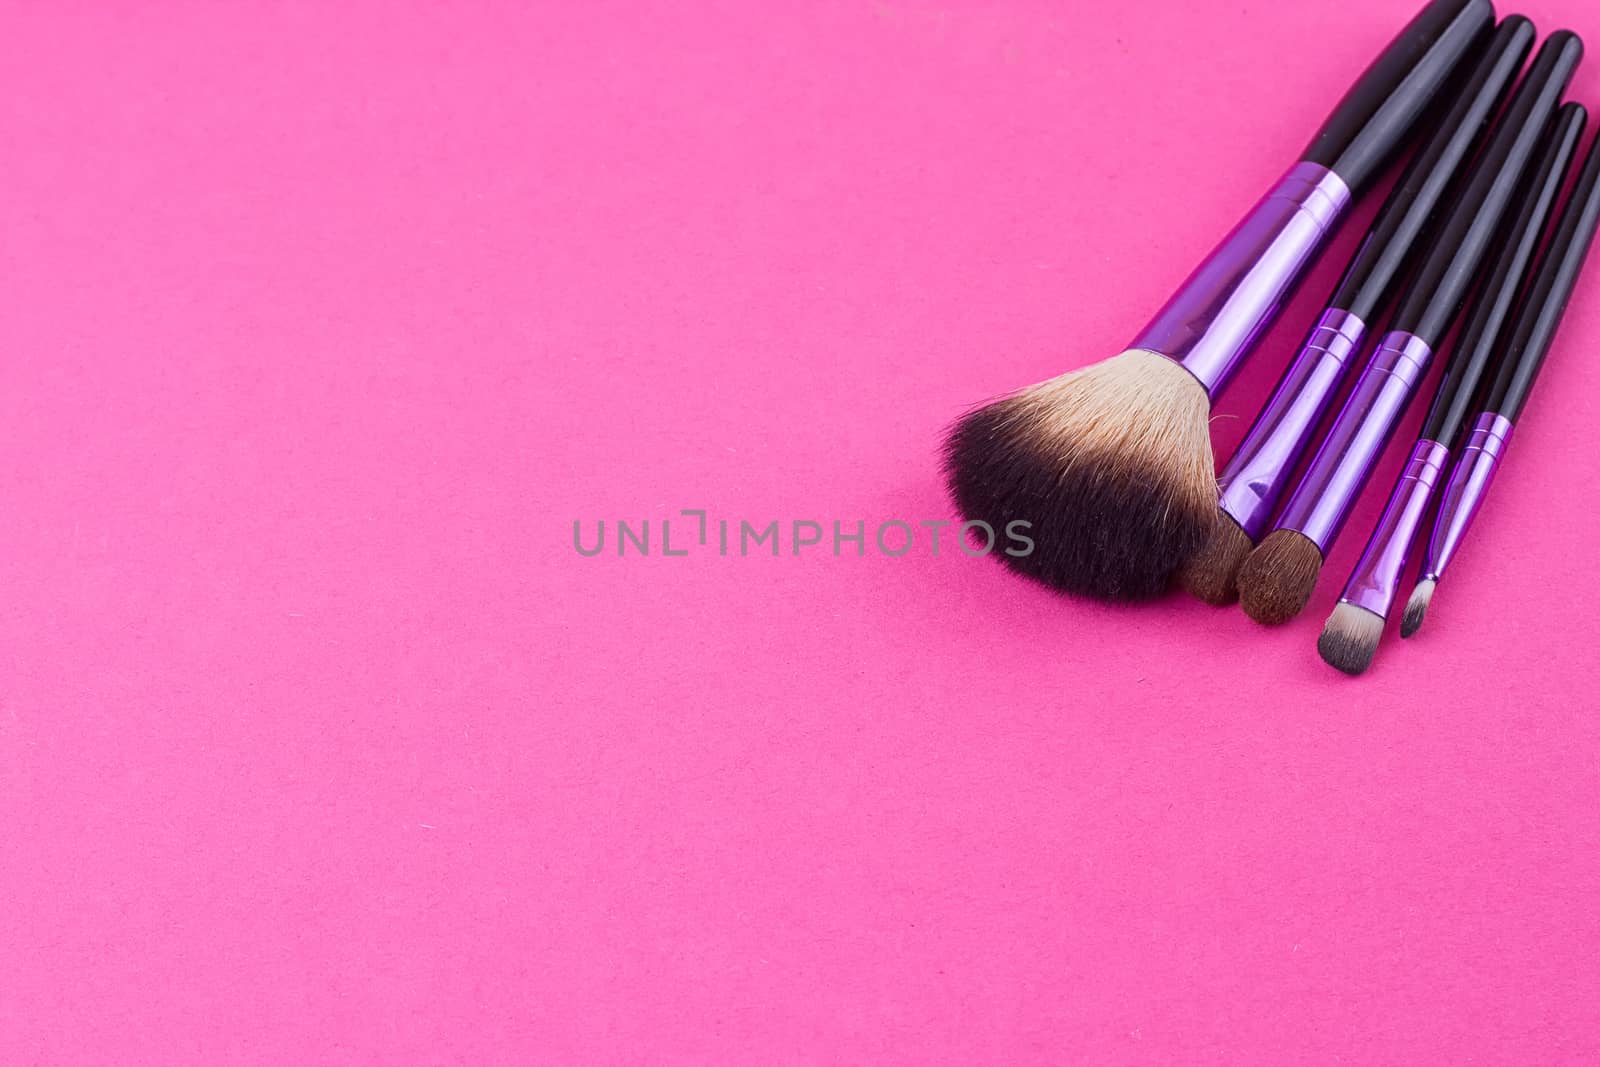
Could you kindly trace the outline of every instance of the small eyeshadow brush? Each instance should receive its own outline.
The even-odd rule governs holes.
[[[1483,54],[1459,87],[1452,88],[1453,103],[1429,140],[1414,157],[1374,221],[1326,308],[1219,477],[1219,515],[1206,545],[1178,571],[1179,582],[1194,596],[1218,606],[1237,599],[1236,575],[1246,555],[1268,527],[1292,475],[1374,323],[1390,301],[1423,245],[1421,238],[1448,191],[1474,155],[1511,90],[1536,39],[1536,30],[1530,20],[1514,14],[1500,23]]]
[[[1586,109],[1571,102],[1562,108],[1521,197],[1521,205],[1502,236],[1501,250],[1479,295],[1465,329],[1446,365],[1424,425],[1364,551],[1318,641],[1318,651],[1328,664],[1352,676],[1366,671],[1375,655],[1413,544],[1484,379],[1494,374],[1511,332],[1517,296],[1529,281],[1543,235],[1567,180],[1587,118]]]
[[[1299,613],[1311,597],[1325,559],[1372,470],[1458,314],[1584,53],[1581,40],[1570,31],[1559,31],[1545,42],[1438,236],[1411,283],[1399,309],[1273,529],[1247,557],[1237,578],[1241,605],[1254,620],[1269,625],[1284,623]]]
[[[1600,227],[1600,144],[1593,146],[1527,294],[1508,348],[1445,489],[1428,544],[1420,578],[1402,620],[1401,636],[1412,637],[1422,624],[1434,592],[1480,510],[1535,381],[1544,364]]]

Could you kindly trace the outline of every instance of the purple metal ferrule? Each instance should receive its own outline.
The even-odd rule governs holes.
[[[1321,417],[1343,380],[1352,355],[1358,351],[1368,328],[1362,319],[1349,312],[1332,307],[1323,314],[1219,478],[1221,509],[1238,523],[1252,541],[1258,540],[1265,531],[1296,463],[1302,456]]]
[[[1442,482],[1450,450],[1439,442],[1423,439],[1417,442],[1359,562],[1345,586],[1341,601],[1370,611],[1385,619],[1395,599],[1411,547],[1424,520],[1435,489]]]
[[[1425,375],[1433,354],[1432,347],[1416,335],[1396,330],[1386,335],[1366,364],[1359,379],[1276,525],[1300,532],[1315,543],[1325,555],[1338,534],[1415,391]]]
[[[1458,549],[1483,502],[1510,440],[1514,424],[1502,415],[1483,412],[1476,421],[1447,482],[1425,555],[1421,575],[1424,580],[1438,581]]]
[[[1350,189],[1337,174],[1318,164],[1302,162],[1292,168],[1195,272],[1129,347],[1153,351],[1181,363],[1214,398],[1282,306],[1352,200]]]

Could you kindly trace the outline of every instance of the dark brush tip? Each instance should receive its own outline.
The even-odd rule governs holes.
[[[1174,571],[1205,543],[1216,520],[1216,486],[1207,425],[1208,399],[1188,373],[1165,358],[1136,351],[1040,385],[967,414],[951,430],[944,445],[944,466],[950,492],[962,516],[1004,533],[1013,523],[1023,523],[1034,548],[1025,555],[996,554],[1013,571],[1055,589],[1108,601],[1143,601],[1168,592]]]
[[[1133,602],[1151,599],[1168,591],[1173,571],[1201,545],[1209,532],[1209,522],[1182,509],[1173,510],[1164,472],[1143,468],[1120,455],[1077,455],[1070,463],[1007,436],[1004,413],[992,406],[970,414],[955,427],[947,442],[947,480],[958,509],[966,520],[982,520],[999,532],[1015,521],[1025,522],[1034,549],[1025,556],[998,555],[1012,571],[1060,591],[1111,601]]]
[[[1349,676],[1357,676],[1365,672],[1372,663],[1381,639],[1383,619],[1374,612],[1348,604],[1339,604],[1331,615],[1318,640],[1318,651],[1325,662]]]
[[[1418,632],[1424,623],[1436,583],[1426,579],[1418,583],[1407,603],[1401,622],[1400,632],[1401,638],[1410,638]]]
[[[1215,606],[1223,606],[1234,603],[1238,598],[1237,578],[1241,565],[1253,547],[1252,541],[1235,519],[1224,511],[1220,511],[1206,544],[1178,571],[1178,581],[1183,588],[1198,599]]]
[[[1309,601],[1314,591],[1323,561],[1320,550],[1315,543],[1296,530],[1278,529],[1269,534],[1256,549],[1247,556],[1240,570],[1238,584],[1241,606],[1252,619],[1265,625],[1280,625],[1296,617]]]

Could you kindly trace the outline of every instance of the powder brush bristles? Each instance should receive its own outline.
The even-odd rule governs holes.
[[[1408,601],[1402,620],[1400,631],[1402,638],[1408,638],[1414,635],[1422,626],[1436,587],[1436,580],[1424,579],[1418,583]]]
[[[1238,588],[1241,606],[1252,619],[1265,625],[1278,625],[1293,619],[1309,603],[1324,561],[1317,545],[1303,534],[1289,529],[1277,529],[1272,532],[1247,556],[1238,576]]]
[[[1318,641],[1318,650],[1324,661],[1333,667],[1349,675],[1356,676],[1364,672],[1372,662],[1381,639],[1384,619],[1376,613],[1349,603],[1339,603],[1331,614]]]
[[[945,470],[952,496],[965,519],[986,521],[998,532],[1014,521],[1030,522],[1034,551],[1024,556],[997,554],[1011,569],[1054,588],[1108,600],[1133,601],[1157,596],[1168,588],[1173,571],[1205,543],[1217,514],[1217,490],[1208,423],[1210,404],[1206,391],[1184,367],[1156,353],[1133,349],[1100,363],[1043,382],[965,415],[950,431],[944,447]]]
[[[1253,547],[1250,538],[1236,520],[1226,512],[1220,510],[1211,533],[1204,546],[1178,571],[1178,582],[1191,594],[1204,602],[1218,606],[1229,605],[1238,599],[1237,577],[1243,562]]]

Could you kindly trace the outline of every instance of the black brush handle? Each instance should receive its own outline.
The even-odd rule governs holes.
[[[1452,103],[1430,139],[1410,163],[1381,210],[1339,284],[1329,306],[1349,312],[1364,323],[1373,324],[1390,296],[1447,190],[1470,159],[1511,90],[1537,36],[1533,22],[1519,15],[1506,17],[1494,33],[1485,52],[1451,91]]]
[[[1569,31],[1558,31],[1545,42],[1480,160],[1403,299],[1390,329],[1407,332],[1437,350],[1462,306],[1564,93],[1584,53],[1581,38]]]
[[[1501,250],[1479,295],[1461,338],[1446,365],[1419,439],[1451,447],[1473,410],[1473,402],[1497,352],[1504,353],[1517,306],[1516,297],[1531,278],[1539,247],[1569,174],[1588,116],[1584,106],[1571,102],[1561,109],[1541,154],[1520,194],[1520,204],[1510,224],[1500,236]]]
[[[1520,415],[1557,332],[1600,225],[1600,142],[1592,149],[1557,225],[1556,230],[1529,290],[1510,345],[1483,410],[1503,416],[1514,423]]]
[[[1494,12],[1491,0],[1433,0],[1391,43],[1348,92],[1304,153],[1303,160],[1325,166],[1340,176],[1355,195],[1359,195],[1404,146],[1418,122],[1461,63],[1493,25]]]

